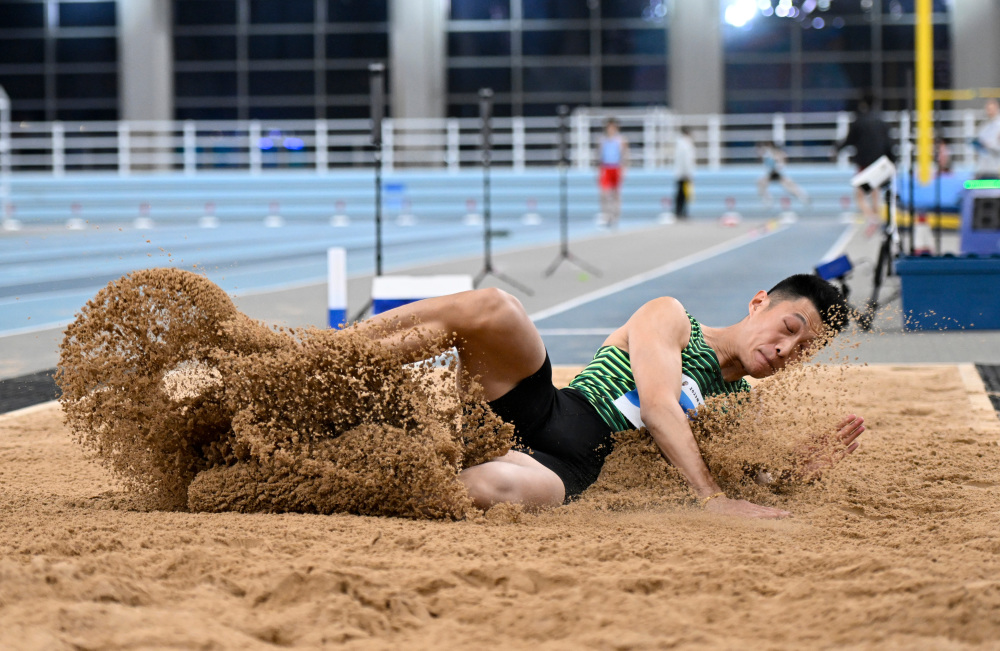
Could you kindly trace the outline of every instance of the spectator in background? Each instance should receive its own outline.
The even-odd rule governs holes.
[[[853,147],[855,152],[852,160],[860,172],[883,156],[887,156],[890,160],[895,161],[888,126],[874,110],[874,98],[869,92],[860,100],[856,117],[845,139],[835,145],[836,153],[848,146]],[[876,231],[880,222],[878,189],[865,185],[854,189],[856,200],[868,226],[866,232],[870,236]]]
[[[984,107],[986,115],[986,120],[981,126],[973,143],[976,153],[976,161],[975,174],[977,179],[1000,179],[1000,104],[997,99],[991,98],[986,101]]]
[[[680,133],[676,143],[674,157],[674,168],[677,187],[675,201],[675,211],[677,219],[684,219],[688,217],[688,204],[693,194],[693,176],[696,164],[696,152],[690,128],[685,126],[680,128]]]
[[[617,119],[610,118],[605,121],[604,134],[599,144],[599,158],[600,164],[598,181],[600,192],[600,209],[599,224],[603,226],[616,227],[621,217],[621,188],[624,168],[628,165],[629,152],[627,140],[620,134]]]

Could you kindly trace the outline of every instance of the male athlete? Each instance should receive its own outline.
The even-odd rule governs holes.
[[[414,362],[427,356],[418,337],[407,336],[414,327],[451,336],[463,368],[478,378],[495,413],[514,426],[519,444],[506,455],[462,471],[459,477],[477,506],[484,509],[504,501],[536,508],[560,505],[580,494],[597,479],[611,446],[613,432],[645,426],[665,457],[680,471],[708,511],[757,518],[782,518],[791,513],[726,497],[709,472],[696,443],[685,412],[712,395],[750,390],[744,375],[763,379],[796,360],[812,340],[843,327],[848,308],[839,290],[815,275],[792,275],[767,292],[758,291],[749,302],[745,318],[725,328],[702,327],[675,298],[663,297],[647,302],[606,339],[592,361],[565,389],[554,389],[550,362],[540,335],[517,299],[494,287],[424,300],[388,311],[355,327],[411,356]],[[844,446],[837,458],[855,450],[864,420],[851,415],[840,426],[838,437]]]

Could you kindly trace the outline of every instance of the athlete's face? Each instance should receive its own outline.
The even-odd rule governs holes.
[[[741,353],[741,362],[748,375],[757,378],[767,377],[802,357],[823,331],[823,324],[817,309],[808,298],[789,300],[773,300],[765,291],[759,291],[750,303],[745,344]]]

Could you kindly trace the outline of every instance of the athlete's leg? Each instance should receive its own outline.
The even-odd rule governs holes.
[[[431,298],[402,306],[371,318],[354,326],[358,330],[408,355],[406,361],[418,361],[428,354],[444,351],[427,351],[424,343],[417,334],[421,331],[445,338],[443,349],[453,345],[458,349],[461,365],[473,376],[478,376],[487,400],[493,400],[505,394],[520,381],[536,372],[545,360],[545,348],[540,336],[519,301],[511,295],[496,288],[486,288],[435,298]]]
[[[794,196],[805,205],[809,201],[807,193],[797,184],[792,180],[786,176],[782,176],[781,183],[782,187],[788,192]]]
[[[687,216],[686,209],[686,203],[685,180],[681,179],[676,180],[677,188],[675,198],[675,213],[677,218],[684,218]]]
[[[526,454],[512,450],[502,457],[465,469],[460,473],[459,478],[466,488],[478,508],[486,509],[498,503],[518,503],[530,508],[542,508],[560,506],[565,498],[565,486],[557,474]]]
[[[758,193],[765,207],[770,208],[773,203],[773,199],[769,191],[770,178],[768,174],[766,174],[758,179],[757,184]]]
[[[609,222],[611,226],[617,226],[621,216],[621,196],[620,185],[616,185],[611,191],[610,212],[610,218]]]

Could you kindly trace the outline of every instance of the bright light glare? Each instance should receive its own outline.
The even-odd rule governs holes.
[[[749,21],[753,19],[757,12],[757,4],[755,0],[736,0],[725,9],[725,19],[727,23],[736,27],[744,27]]]

